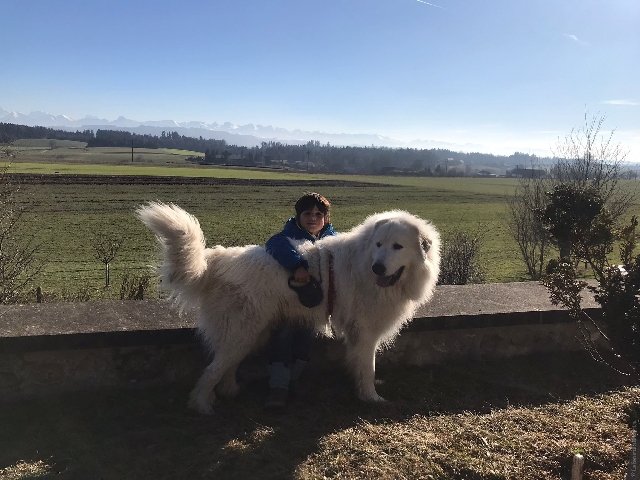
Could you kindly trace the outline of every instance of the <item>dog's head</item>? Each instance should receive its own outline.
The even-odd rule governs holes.
[[[401,288],[413,299],[417,300],[429,297],[438,279],[440,255],[439,257],[440,241],[438,232],[430,223],[406,212],[400,211],[391,211],[371,217],[372,225],[369,248],[371,261],[371,271],[375,279],[376,285],[381,288]]]

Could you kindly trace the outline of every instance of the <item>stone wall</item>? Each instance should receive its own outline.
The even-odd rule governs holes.
[[[5,400],[53,392],[109,387],[140,387],[162,383],[184,382],[192,385],[208,362],[208,355],[198,341],[191,315],[181,315],[164,301],[127,301],[123,302],[95,302],[84,304],[48,304],[1,307],[0,313],[0,398]],[[468,358],[487,359],[556,351],[582,350],[584,338],[577,324],[563,311],[551,306],[537,283],[450,287],[439,287],[433,300],[401,333],[392,346],[378,353],[378,363],[390,362],[421,366]],[[343,347],[339,340],[323,339],[315,343],[310,368],[314,369],[337,368],[343,361]],[[258,357],[243,363],[240,374],[250,378],[265,374],[263,358]],[[590,340],[603,348],[608,347],[597,331],[593,328],[588,334]],[[599,313],[588,303],[592,315]],[[515,298],[519,304],[510,307]]]
[[[203,366],[202,355],[197,344],[178,345],[123,347],[8,353],[0,353],[0,399],[15,399],[20,397],[66,391],[112,387],[142,387],[162,383],[185,382],[193,383]]]

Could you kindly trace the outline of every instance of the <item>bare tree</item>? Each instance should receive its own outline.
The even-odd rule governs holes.
[[[94,235],[91,244],[96,258],[105,265],[105,287],[110,287],[110,264],[114,259],[123,242],[122,237],[103,235]]]
[[[640,374],[640,256],[635,256],[637,217],[627,219],[625,214],[634,203],[635,195],[631,182],[620,182],[625,173],[624,168],[625,151],[612,141],[613,133],[601,134],[604,116],[596,116],[589,120],[586,114],[583,127],[573,130],[563,141],[559,141],[555,151],[556,161],[553,167],[552,183],[546,194],[548,201],[539,218],[545,226],[550,238],[560,250],[560,259],[550,261],[542,283],[548,288],[553,305],[563,305],[577,322],[583,337],[583,344],[595,359],[602,361],[622,373],[614,363],[607,361],[592,340],[590,330],[595,327],[603,339],[608,342],[616,358],[626,362],[626,373]],[[585,287],[593,293],[595,299],[602,307],[600,315],[591,318],[581,307],[582,291]],[[576,267],[582,261],[590,269],[598,284],[594,287],[578,279]],[[617,244],[620,249],[620,260],[613,264],[613,254]]]
[[[562,184],[576,191],[589,190],[595,192],[602,201],[612,221],[616,222],[624,217],[635,201],[635,192],[630,182],[620,183],[626,171],[624,162],[627,152],[617,143],[613,141],[614,130],[606,134],[601,130],[606,117],[597,114],[591,118],[585,112],[584,123],[580,128],[575,128],[563,139],[559,139],[554,149],[554,160],[547,177],[532,175],[527,178],[521,178],[519,185],[512,199],[508,202],[509,226],[512,235],[518,245],[529,276],[534,279],[540,278],[553,241],[560,251],[561,258],[571,258],[571,244],[566,241],[550,237],[542,225],[540,215],[546,208],[550,201],[550,194]],[[531,173],[537,169],[532,165]]]
[[[18,301],[33,283],[44,267],[44,262],[37,257],[38,246],[34,241],[33,237],[20,231],[20,224],[23,212],[17,200],[19,187],[12,182],[12,178],[8,171],[9,165],[0,168],[0,303],[6,304]],[[0,158],[5,158],[9,156],[9,145],[1,145],[0,150]]]
[[[594,115],[591,120],[585,112],[583,127],[575,128],[562,140],[559,139],[553,152],[555,160],[551,173],[555,184],[562,184],[569,185],[574,188],[594,188],[598,193],[614,221],[623,216],[633,204],[635,199],[635,193],[628,185],[619,183],[627,169],[624,163],[628,152],[622,148],[621,144],[613,142],[614,129],[608,133],[602,132],[602,126],[606,118],[604,115]]]
[[[527,178],[521,178],[513,197],[508,200],[508,227],[518,246],[527,269],[527,273],[533,280],[541,277],[551,244],[537,212],[542,211],[545,207],[548,201],[545,193],[549,182],[540,175],[533,175]],[[542,171],[539,165],[532,164],[530,172]]]

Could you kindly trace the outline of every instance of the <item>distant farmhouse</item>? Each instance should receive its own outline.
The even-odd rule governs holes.
[[[508,170],[506,176],[513,178],[547,178],[548,174],[546,170],[543,169],[527,168],[521,166],[517,166],[512,170]]]

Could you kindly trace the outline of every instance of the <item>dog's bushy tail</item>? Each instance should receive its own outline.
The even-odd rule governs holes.
[[[191,286],[201,278],[207,267],[205,255],[205,239],[198,220],[186,211],[176,205],[156,202],[151,202],[136,209],[136,216],[156,234],[163,250],[163,263],[159,272],[164,286],[175,295],[180,296],[182,288]]]

